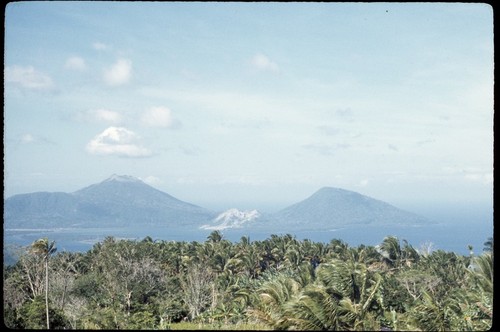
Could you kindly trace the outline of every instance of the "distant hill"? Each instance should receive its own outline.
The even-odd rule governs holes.
[[[387,203],[355,192],[337,188],[326,187],[319,190],[311,196],[276,213],[269,214],[261,213],[255,210],[245,211],[231,209],[219,214],[201,207],[185,202],[152,187],[135,177],[114,175],[105,180],[72,193],[54,192],[39,192],[12,196],[4,201],[4,227],[9,229],[18,228],[97,227],[156,226],[177,229],[185,227],[192,229],[221,230],[235,228],[253,229],[260,231],[281,231],[290,232],[308,230],[329,230],[347,226],[364,225],[404,225],[408,226],[427,224],[429,221],[417,215],[397,208]]]
[[[301,230],[310,229],[319,230],[323,229],[327,230],[341,227],[357,225],[416,225],[429,224],[430,221],[422,217],[395,207],[387,203],[355,192],[337,188],[329,187],[323,187],[307,199],[292,205],[270,216],[274,223]]]
[[[81,208],[82,203],[79,202],[77,197],[71,194],[60,192],[38,192],[34,193],[16,195],[6,199],[4,202],[4,226],[7,228],[31,228],[29,227],[43,228],[73,224],[77,224],[84,220],[93,219],[92,212]]]
[[[6,226],[10,228],[22,227],[68,227],[72,226],[89,227],[125,226],[142,224],[147,225],[158,225],[179,227],[193,225],[198,226],[214,218],[217,214],[201,207],[177,199],[144,183],[140,179],[130,176],[122,176],[114,175],[100,183],[95,184],[72,193],[59,193],[39,192],[12,196],[4,201],[4,221]]]

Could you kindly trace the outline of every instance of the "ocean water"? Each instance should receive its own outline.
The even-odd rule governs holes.
[[[227,229],[222,231],[224,238],[234,242],[239,241],[242,236],[248,236],[251,241],[268,239],[271,234],[283,235],[289,233],[299,240],[308,239],[313,241],[327,243],[333,239],[339,239],[347,243],[351,246],[380,244],[386,236],[396,236],[401,240],[405,240],[416,249],[420,249],[424,245],[432,244],[432,249],[450,251],[465,255],[469,254],[468,245],[472,246],[474,254],[480,254],[484,248],[483,244],[489,237],[493,237],[493,208],[472,208],[468,207],[460,209],[425,211],[421,209],[420,214],[435,222],[434,224],[417,227],[410,227],[394,226],[388,227],[360,226],[335,229],[327,231],[316,231],[311,226],[312,230],[296,232],[256,231],[250,228],[238,229]],[[9,250],[16,246],[25,246],[42,237],[46,237],[55,241],[58,251],[87,251],[97,242],[101,241],[107,236],[112,236],[118,239],[128,239],[139,240],[149,236],[155,240],[193,241],[204,242],[212,230],[176,230],[168,227],[160,228],[147,228],[143,226],[122,228],[85,228],[29,229],[4,229],[4,257],[10,257]]]

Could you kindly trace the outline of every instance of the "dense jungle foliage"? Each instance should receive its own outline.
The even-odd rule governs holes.
[[[394,237],[386,237],[379,245],[351,247],[337,238],[325,243],[296,239],[290,235],[272,235],[264,241],[252,241],[246,236],[235,243],[225,240],[220,232],[214,230],[204,242],[153,241],[149,236],[140,241],[120,240],[108,237],[87,252],[56,252],[55,243],[44,238],[23,249],[16,264],[4,267],[4,324],[9,328],[30,329],[46,328],[57,329],[176,329],[180,328],[223,329],[366,330],[431,330],[435,331],[486,330],[491,327],[493,306],[493,239],[488,239],[481,254],[465,256],[428,247],[416,250],[409,244]]]

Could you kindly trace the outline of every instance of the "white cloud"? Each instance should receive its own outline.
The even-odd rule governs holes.
[[[160,106],[161,107],[153,107],[148,110],[142,115],[141,120],[142,124],[147,126],[154,127],[163,127],[165,128],[173,126],[174,121],[171,110],[169,108]]]
[[[82,71],[86,69],[86,64],[84,59],[80,57],[76,56],[75,56],[68,58],[65,63],[65,68],[68,69],[73,70]]]
[[[184,89],[180,89],[176,90],[168,87],[144,87],[139,89],[140,93],[147,98],[161,98],[191,104],[207,112],[212,112],[218,116],[223,116],[226,122],[233,121],[238,123],[258,120],[267,122],[273,119],[278,120],[282,120],[282,110],[286,110],[286,115],[288,120],[292,119],[297,113],[288,100],[283,100],[272,97],[263,97],[259,95],[231,91],[228,89],[223,91],[211,90],[197,90],[191,91]],[[299,114],[301,123],[303,121],[302,116]]]
[[[260,53],[255,55],[254,55],[251,61],[252,65],[256,68],[260,70],[275,72],[279,72],[279,66],[269,58],[265,55]]]
[[[111,86],[116,86],[125,84],[129,82],[131,78],[132,74],[132,61],[125,59],[120,59],[109,68],[105,69],[103,78],[106,83]]]
[[[12,66],[5,68],[4,76],[5,82],[17,84],[24,88],[36,90],[47,90],[52,88],[54,84],[50,76],[36,70],[34,67],[30,66],[25,67],[21,66]]]
[[[29,134],[24,134],[21,139],[22,142],[25,143],[31,143],[35,141],[35,139],[32,134],[27,133]]]
[[[118,112],[112,111],[105,109],[99,109],[95,110],[91,110],[90,113],[96,120],[101,121],[113,123],[117,123],[121,122],[121,116]]]
[[[364,179],[360,181],[357,186],[360,187],[365,187],[369,184],[369,180],[368,179]]]
[[[100,42],[96,42],[92,44],[92,47],[96,50],[100,51],[109,49],[110,47],[106,44]]]
[[[50,144],[52,145],[57,144],[46,137],[34,135],[30,133],[25,133],[20,137],[19,141],[24,144]]]
[[[87,144],[86,148],[89,153],[101,155],[115,155],[123,157],[146,157],[152,155],[151,151],[144,147],[136,143],[139,141],[139,136],[133,132],[123,127],[114,127],[112,126],[103,131]]]
[[[471,181],[480,183],[485,184],[492,184],[493,182],[493,175],[494,174],[485,172],[486,173],[471,173],[465,174],[465,179]]]
[[[147,184],[151,185],[152,186],[158,185],[162,183],[161,179],[157,177],[153,176],[148,176],[144,178],[141,178],[141,180]]]
[[[104,109],[97,109],[93,110],[89,110],[85,112],[79,113],[77,116],[77,120],[81,121],[90,122],[98,122],[103,123],[101,122],[112,124],[118,124],[122,122],[122,118],[121,114],[115,111]]]
[[[445,166],[447,167],[442,167],[441,172],[444,176],[449,176],[457,178],[462,178],[474,182],[486,184],[493,184],[493,173],[492,171],[477,167],[463,167],[465,168]]]

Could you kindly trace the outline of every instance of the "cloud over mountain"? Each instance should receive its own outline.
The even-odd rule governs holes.
[[[123,127],[115,127],[113,126],[108,128],[89,142],[86,147],[87,151],[92,154],[103,155],[114,155],[124,157],[145,157],[149,156],[153,153],[148,149],[139,144],[139,136],[134,132]]]

